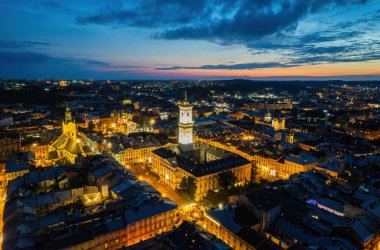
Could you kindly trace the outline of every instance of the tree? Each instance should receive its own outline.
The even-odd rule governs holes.
[[[219,173],[218,177],[218,181],[220,189],[223,191],[228,193],[235,184],[237,180],[237,178],[235,174],[231,171],[227,171]]]
[[[183,177],[180,183],[180,193],[184,196],[190,199],[194,199],[197,187],[196,186],[195,180],[193,177],[189,176],[190,177]]]
[[[260,179],[259,183],[261,187],[265,187],[269,182],[267,179],[260,177]]]
[[[213,190],[208,190],[207,194],[206,195],[203,199],[202,201],[202,205],[206,207],[208,209],[217,207],[220,204],[226,204],[228,200],[228,196],[225,193],[221,192],[216,192]]]

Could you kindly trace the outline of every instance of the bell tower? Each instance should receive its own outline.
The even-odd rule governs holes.
[[[185,97],[184,101],[179,103],[179,125],[178,142],[181,149],[185,151],[192,150],[193,148],[193,127],[192,110],[193,106],[187,101],[187,94],[185,90]]]
[[[63,134],[65,134],[75,140],[77,139],[77,131],[75,122],[73,121],[71,112],[69,107],[67,103],[65,114],[65,119],[63,120],[62,125]]]

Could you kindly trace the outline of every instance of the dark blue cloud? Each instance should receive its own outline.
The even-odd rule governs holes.
[[[158,38],[171,39],[203,39],[218,42],[223,44],[240,43],[245,43],[251,40],[274,34],[282,30],[289,29],[295,29],[300,18],[309,12],[310,6],[308,1],[298,1],[279,5],[278,1],[267,1],[267,5],[263,4],[259,5],[254,1],[241,1],[236,8],[232,17],[224,17],[198,24],[192,24],[165,30],[157,35]],[[278,10],[275,10],[277,6]]]
[[[380,60],[380,54],[372,53],[366,53],[364,54],[356,54],[342,55],[340,56],[335,54],[327,55],[313,55],[301,56],[293,60],[292,63],[297,64],[314,64],[335,63],[356,62],[366,62],[376,60]]]
[[[11,52],[5,51],[0,51],[0,64],[12,64],[17,63],[15,64],[23,63],[23,64],[27,63],[31,63],[35,64],[49,62],[58,61],[57,59],[45,54],[41,53],[30,52],[24,51]]]
[[[227,70],[249,70],[263,68],[275,68],[290,67],[291,65],[275,62],[262,62],[264,63],[257,62],[253,62],[255,63],[251,63],[229,64],[208,65],[196,66],[193,67],[189,66],[178,66],[168,67],[156,68],[156,70],[171,70],[190,69],[201,69],[214,70],[218,69]]]
[[[361,35],[365,34],[365,32],[356,30],[345,31],[337,30],[330,30],[328,31],[312,33],[300,37],[299,42],[300,43],[305,44],[316,43],[327,42],[331,42],[339,40],[343,40],[355,38],[360,36]],[[338,24],[335,28],[339,28],[340,24]]]
[[[155,35],[156,38],[167,39],[199,39],[211,41],[223,44],[241,43],[245,44],[255,39],[275,34],[282,31],[290,31],[296,28],[300,20],[309,14],[317,12],[329,5],[339,5],[362,4],[366,1],[358,0],[300,0],[296,1],[264,0],[253,1],[249,0],[226,1],[210,0],[206,1],[200,0],[185,0],[181,1],[171,0],[146,0],[130,5],[117,4],[109,6],[102,11],[93,15],[77,18],[77,23],[82,24],[87,24],[124,25],[130,27],[136,27],[155,28],[159,30]]]
[[[61,7],[61,6],[59,2],[54,0],[44,0],[46,1],[42,1],[41,4],[43,7],[50,8],[57,8]]]
[[[79,76],[86,76],[90,77],[93,76],[99,78],[106,76],[111,71],[116,76],[121,74],[130,72],[133,73],[133,69],[141,68],[140,66],[126,65],[114,65],[101,61],[82,58],[74,58],[56,57],[43,53],[28,51],[23,51],[5,50],[0,52],[0,77],[18,78],[22,76],[28,78],[49,78],[53,77],[68,78],[75,78]]]
[[[93,60],[89,60],[84,62],[89,65],[104,66],[109,66],[109,64],[105,62],[101,61]]]
[[[23,49],[28,48],[26,49],[33,48],[44,48],[56,46],[56,44],[46,42],[32,41],[16,41],[4,40],[0,40],[0,49]]]
[[[305,54],[334,54],[338,53],[349,52],[351,51],[351,47],[345,46],[310,46],[306,47],[301,51]]]
[[[212,7],[207,1],[201,0],[183,0],[179,1],[175,0],[146,0],[142,1],[136,1],[136,3],[130,4],[126,4],[122,1],[113,1],[106,6],[103,11],[89,16],[76,18],[76,22],[80,24],[113,24],[124,25],[128,26],[149,28],[158,27],[178,25],[200,21],[200,17],[204,16],[206,12],[210,13]]]

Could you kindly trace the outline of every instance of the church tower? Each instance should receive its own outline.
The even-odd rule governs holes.
[[[277,118],[272,119],[272,126],[276,131],[279,130],[284,130],[285,128],[285,118],[279,118],[275,117]]]
[[[62,127],[63,133],[64,134],[69,137],[75,140],[77,139],[77,134],[76,125],[72,118],[71,112],[69,107],[67,103],[65,114],[65,118],[62,123]]]
[[[287,134],[287,142],[293,144],[294,142],[294,133],[295,132],[291,131]]]
[[[179,118],[179,129],[178,140],[179,146],[182,150],[187,151],[192,150],[193,148],[193,127],[192,110],[193,106],[187,101],[187,94],[185,90],[185,97],[184,101],[179,103],[179,111],[180,109]]]

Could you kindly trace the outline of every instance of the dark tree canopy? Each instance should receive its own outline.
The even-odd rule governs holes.
[[[194,198],[196,191],[197,187],[196,186],[195,180],[193,177],[189,176],[190,177],[186,177],[182,178],[180,185],[180,193],[190,199],[194,199]]]
[[[209,190],[204,198],[203,197],[202,204],[207,208],[214,208],[218,206],[220,204],[226,204],[228,200],[228,196],[224,193],[219,191],[220,192],[216,192],[213,190]]]
[[[235,184],[237,180],[237,178],[233,172],[231,171],[227,171],[220,173],[218,176],[218,180],[219,186],[222,191],[230,190]]]

